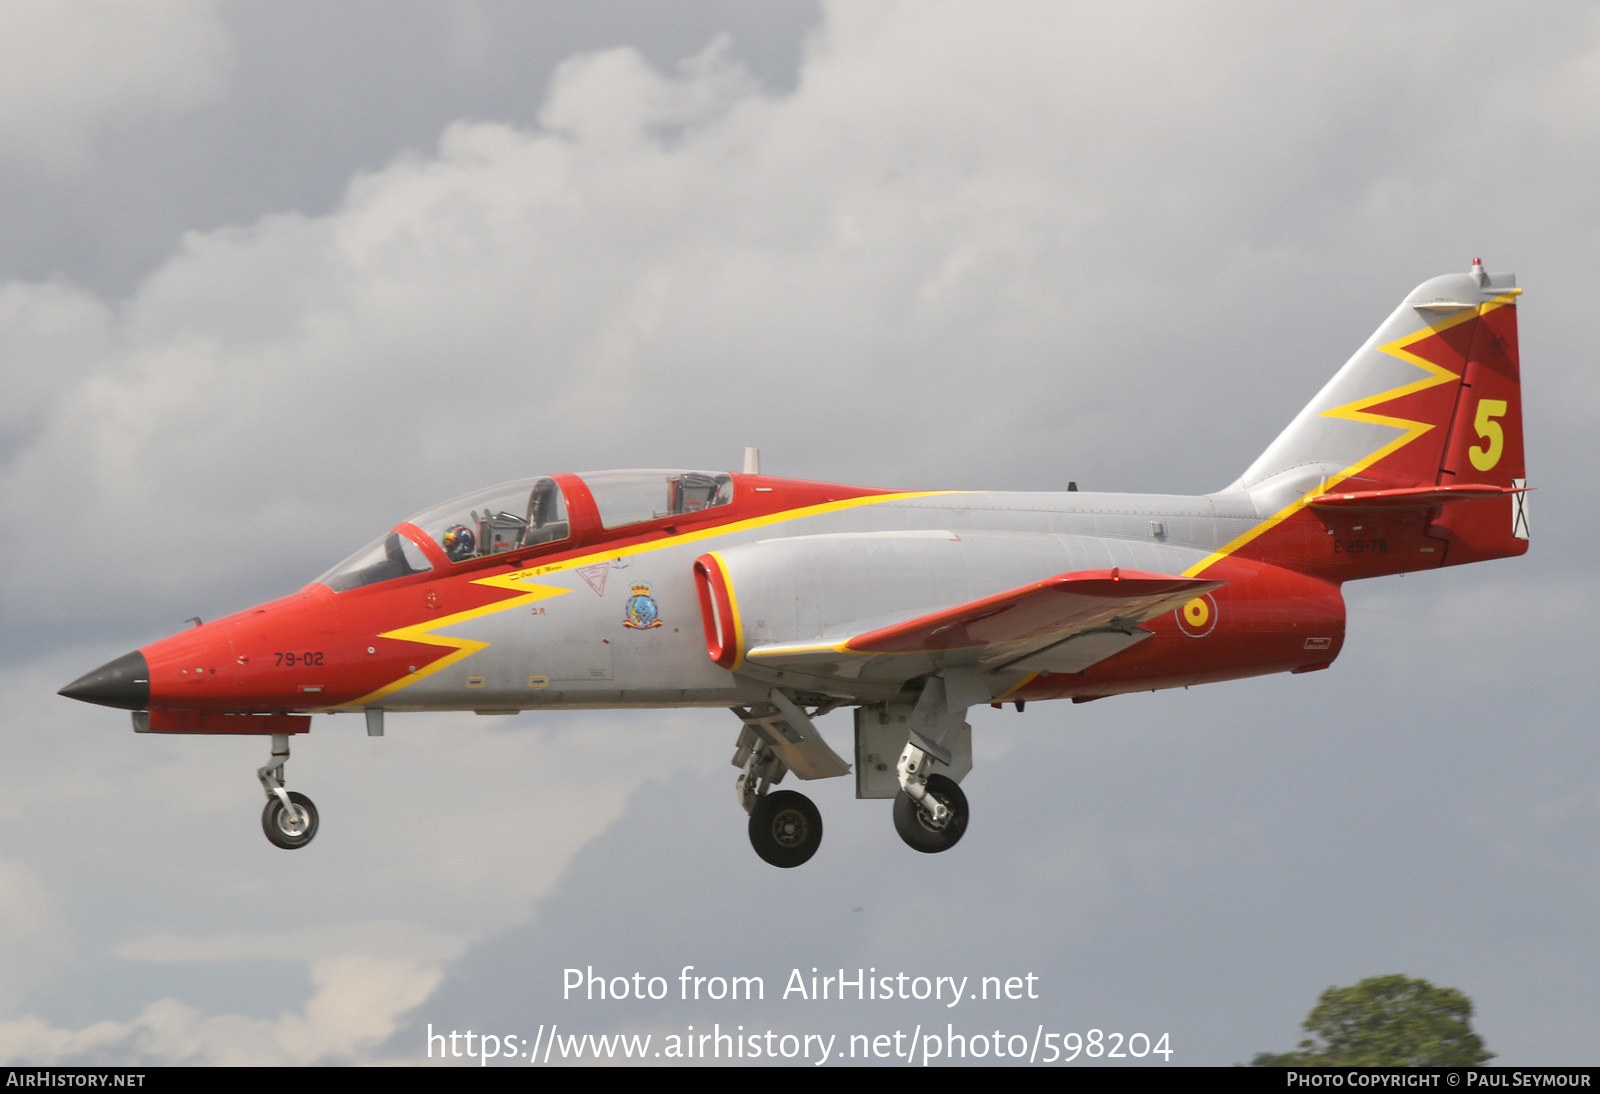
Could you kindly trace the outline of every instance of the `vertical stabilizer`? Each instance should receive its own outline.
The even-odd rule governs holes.
[[[1329,491],[1387,491],[1425,486],[1486,484],[1520,488],[1524,478],[1515,306],[1518,293],[1513,274],[1490,274],[1475,260],[1471,272],[1434,278],[1416,288],[1230,489],[1248,491],[1263,515],[1281,513]],[[1521,494],[1441,506],[1429,534],[1450,542],[1446,564],[1521,553],[1526,547],[1526,528],[1513,529],[1523,505]]]

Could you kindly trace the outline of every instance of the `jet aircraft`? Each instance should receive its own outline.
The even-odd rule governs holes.
[[[914,850],[937,853],[957,844],[969,821],[961,781],[971,766],[969,707],[1062,699],[1084,702],[1123,693],[1329,668],[1344,642],[1343,581],[1521,555],[1528,546],[1514,275],[1488,273],[1476,259],[1468,273],[1433,278],[1414,290],[1236,482],[1202,497],[1061,491],[1036,493],[877,489],[763,476],[748,449],[744,472],[642,470],[538,476],[465,495],[406,519],[296,593],[161,639],[92,671],[60,691],[73,699],[131,710],[137,732],[269,736],[263,829],[277,847],[302,848],[318,832],[318,810],[283,781],[290,736],[308,731],[314,713],[361,712],[369,734],[381,736],[388,713],[441,709],[503,714],[539,708],[722,707],[737,717],[736,787],[755,852],[779,868],[805,863],[821,844],[821,815],[802,793],[771,789],[791,772],[804,781],[854,773],[858,798],[892,798],[895,829]],[[813,720],[836,707],[854,707],[853,765],[828,746]]]

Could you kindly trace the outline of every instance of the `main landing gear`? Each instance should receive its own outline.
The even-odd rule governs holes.
[[[958,843],[966,831],[969,815],[968,801],[956,780],[971,769],[970,728],[964,718],[969,689],[962,680],[932,679],[915,702],[900,702],[859,709],[856,720],[857,798],[894,798],[893,817],[897,834],[912,849],[927,854],[943,852]],[[774,688],[763,705],[731,708],[744,724],[731,762],[741,770],[735,785],[739,803],[749,817],[748,836],[759,858],[778,868],[793,868],[809,861],[820,847],[823,829],[819,811],[809,798],[796,792],[770,790],[791,771],[803,780],[849,775],[851,767],[826,746],[811,717],[830,708],[824,705],[809,715],[796,698]],[[887,764],[899,749],[899,759],[892,769]]]
[[[907,725],[907,738],[895,768],[899,787],[894,799],[893,815],[896,831],[907,845],[921,853],[940,853],[954,846],[965,835],[970,810],[964,793],[956,781],[947,775],[932,773],[936,764],[951,771],[958,748],[962,753],[960,773],[970,769],[970,727],[965,720],[965,710],[977,699],[988,698],[988,687],[968,674],[949,673],[931,678],[904,719]],[[890,707],[885,714],[899,712]]]
[[[759,796],[751,810],[748,829],[750,841],[757,854],[769,864],[782,868],[798,866],[809,860],[820,846],[822,835],[822,823],[819,810],[807,796],[793,791],[778,791]]]
[[[741,806],[749,815],[748,833],[751,844],[758,856],[771,865],[781,868],[792,868],[808,862],[820,846],[823,831],[820,813],[809,797],[794,791],[770,792],[770,786],[783,778],[789,769],[775,749],[748,723],[739,737],[733,762],[742,770],[736,781],[736,791]]]
[[[309,843],[317,832],[319,820],[317,810],[309,797],[298,792],[290,792],[285,789],[283,771],[290,754],[288,735],[272,735],[271,758],[257,773],[268,798],[262,814],[262,825],[268,840],[282,849],[297,849]]]
[[[965,832],[969,815],[967,800],[959,785],[946,776],[934,774],[922,778],[917,774],[930,758],[909,742],[899,764],[902,788],[895,797],[893,811],[895,828],[902,840],[914,850],[925,853],[938,853],[953,847]]]

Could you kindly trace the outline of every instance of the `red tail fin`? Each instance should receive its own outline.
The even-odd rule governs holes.
[[[1447,485],[1481,484],[1517,488],[1526,486],[1516,312],[1513,299],[1483,305],[1478,317],[1437,482]],[[1519,492],[1499,499],[1446,506],[1430,524],[1429,535],[1446,540],[1445,566],[1525,553],[1528,545],[1527,496]]]
[[[1512,274],[1487,274],[1476,261],[1469,273],[1440,276],[1418,286],[1230,489],[1244,489],[1266,521],[1230,547],[1288,561],[1336,581],[1523,554],[1528,547],[1516,314],[1517,289]]]

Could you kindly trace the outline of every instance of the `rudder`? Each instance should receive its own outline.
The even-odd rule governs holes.
[[[1440,485],[1480,484],[1522,491],[1526,485],[1515,293],[1513,289],[1480,306],[1438,477]],[[1527,494],[1519,492],[1500,498],[1445,506],[1430,525],[1429,534],[1446,541],[1445,566],[1525,553],[1528,545]]]

